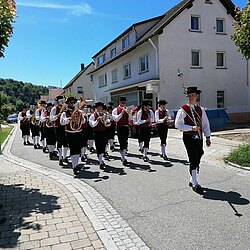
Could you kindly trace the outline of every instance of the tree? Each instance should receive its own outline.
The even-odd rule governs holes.
[[[243,55],[246,59],[250,59],[250,0],[247,0],[246,6],[245,7],[241,9],[237,7],[235,11],[235,21],[233,25],[234,33],[231,37],[238,49]]]
[[[9,46],[8,45],[9,39],[12,35],[13,33],[13,28],[12,24],[14,23],[14,18],[16,14],[16,7],[15,0],[0,0],[0,58],[5,56],[4,55],[5,47]]]

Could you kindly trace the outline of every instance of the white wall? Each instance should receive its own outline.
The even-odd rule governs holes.
[[[219,0],[212,0],[213,4],[205,4],[203,0],[196,0],[192,8],[184,10],[181,14],[165,27],[164,32],[159,37],[159,41],[160,57],[159,61],[160,65],[160,88],[159,93],[161,98],[167,99],[169,109],[176,110],[185,100],[180,81],[177,76],[178,67],[184,74],[183,78],[185,82],[186,86],[197,86],[202,90],[201,103],[203,107],[213,108],[217,108],[217,99],[216,97],[217,91],[224,90],[226,97],[226,107],[229,112],[249,111],[247,80],[247,67],[246,61],[242,59],[242,55],[238,52],[230,36],[233,32],[232,27],[233,18],[229,15],[224,7]],[[202,69],[191,69],[191,49],[196,49],[201,50],[201,63]],[[202,33],[190,32],[191,14],[201,15],[201,27]],[[221,35],[215,34],[216,17],[225,18],[227,35]],[[216,69],[216,51],[226,51],[226,69]]]

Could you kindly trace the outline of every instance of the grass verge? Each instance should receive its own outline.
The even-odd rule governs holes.
[[[14,128],[12,126],[8,128],[2,128],[2,130],[0,130],[0,144],[2,144],[8,136],[12,130]]]
[[[242,145],[241,145],[236,149],[231,152],[226,158],[225,156],[225,161],[228,161],[239,165],[245,167],[249,167],[250,169],[250,143]]]

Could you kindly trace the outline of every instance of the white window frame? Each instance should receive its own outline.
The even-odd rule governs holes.
[[[216,30],[216,34],[225,34],[226,32],[225,18],[218,18],[217,16],[216,20],[216,24],[215,28]],[[222,21],[223,23],[223,31],[219,31],[217,30],[218,26],[217,25],[217,21]]]
[[[195,32],[200,31],[201,31],[201,17],[198,15],[194,15],[192,14],[190,18],[190,31],[197,31]],[[198,29],[192,29],[192,18],[198,18]]]
[[[83,87],[81,86],[77,86],[77,94],[83,94]]]
[[[216,56],[216,68],[225,68],[226,66],[226,55],[225,51],[217,51]],[[223,65],[218,65],[218,54],[223,54]]]
[[[201,51],[200,50],[192,49],[191,52],[191,67],[193,67],[200,68],[201,66]],[[193,53],[198,53],[199,55],[199,65],[193,65]]]
[[[114,47],[110,49],[110,58],[112,58],[116,56],[117,52],[116,47]],[[113,56],[112,52],[115,51],[115,54]]]
[[[146,54],[142,56],[139,58],[139,72],[142,73],[149,71],[149,59],[148,54]],[[144,70],[142,70],[142,59],[143,59],[146,58],[145,64],[146,66]]]
[[[112,70],[111,73],[111,83],[114,83],[118,81],[118,73],[117,68],[116,68]],[[114,72],[116,72],[116,77],[114,77]]]
[[[99,84],[99,88],[102,87],[107,86],[107,75],[105,74],[101,75],[98,77]]]
[[[216,107],[219,108],[225,108],[226,106],[226,94],[225,90],[217,90],[216,95]],[[218,107],[218,95],[219,93],[217,92],[223,92],[223,107]]]
[[[128,48],[130,46],[129,35],[125,36],[122,40],[122,50],[124,50]],[[127,41],[127,43],[124,42]]]
[[[97,64],[98,66],[104,63],[105,61],[105,54],[103,54],[97,58]]]
[[[131,76],[131,64],[129,63],[125,64],[124,63],[123,69],[123,73],[124,79],[130,78]],[[126,67],[128,66],[129,67],[128,72],[129,70],[129,75],[125,75],[126,71]]]

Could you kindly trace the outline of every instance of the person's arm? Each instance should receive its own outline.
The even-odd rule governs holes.
[[[202,107],[202,130],[206,138],[206,145],[209,147],[211,144],[210,138],[211,134],[210,126],[208,118],[204,109]]]
[[[123,114],[123,112],[121,112],[118,116],[117,112],[117,108],[115,108],[112,112],[112,116],[114,121],[117,122],[120,120]]]
[[[51,109],[50,116],[50,121],[56,121],[57,120],[59,115],[56,115],[56,109],[58,108],[54,107]]]
[[[30,119],[32,116],[32,114],[31,114],[29,109],[26,113],[27,118]]]
[[[40,117],[40,121],[42,122],[45,122],[46,120],[46,113],[44,112],[43,111]]]
[[[96,127],[98,124],[100,120],[99,119],[95,120],[95,118],[94,114],[92,114],[89,119],[89,123],[92,128]]]
[[[140,110],[137,115],[137,124],[140,125],[146,123],[146,120],[143,120],[141,119],[142,115],[142,111]]]
[[[175,120],[175,127],[180,130],[183,131],[191,131],[193,130],[193,126],[189,125],[186,125],[184,121],[184,119],[186,116],[186,114],[184,110],[180,108],[177,113]]]
[[[150,122],[151,124],[155,122],[154,112],[151,110],[150,111]]]
[[[19,112],[18,116],[18,120],[21,121],[25,118],[24,117],[23,118],[21,114],[23,113],[21,112]]]
[[[164,119],[160,119],[159,116],[159,110],[156,110],[155,113],[155,120],[157,124],[164,123]]]
[[[68,117],[67,119],[66,112],[63,112],[60,117],[60,124],[63,126],[69,124],[70,120]]]

